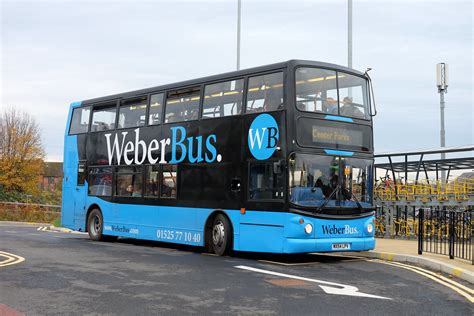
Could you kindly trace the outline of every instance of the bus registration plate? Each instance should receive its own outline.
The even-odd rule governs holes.
[[[333,243],[332,246],[332,250],[350,250],[350,243]]]

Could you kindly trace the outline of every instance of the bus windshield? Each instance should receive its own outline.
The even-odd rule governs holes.
[[[369,119],[367,80],[361,77],[331,70],[306,67],[301,67],[296,70],[295,78],[296,80],[296,105],[299,110],[307,112],[313,112],[351,117],[359,119]]]
[[[326,207],[341,207],[366,208],[371,206],[372,178],[372,169],[373,161],[369,159],[361,159],[331,156],[327,156],[297,153],[290,156],[289,164],[290,196],[290,201],[295,204],[300,206],[321,208]]]

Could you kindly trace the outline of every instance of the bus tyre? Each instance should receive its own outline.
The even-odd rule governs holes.
[[[232,239],[233,234],[231,225],[227,217],[222,214],[217,214],[213,222],[211,234],[211,238],[212,248],[215,254],[221,256],[229,253],[232,248]]]
[[[112,241],[118,239],[114,236],[107,236],[103,235],[103,217],[101,212],[99,209],[95,208],[89,214],[87,223],[88,227],[88,233],[91,240],[96,241]]]

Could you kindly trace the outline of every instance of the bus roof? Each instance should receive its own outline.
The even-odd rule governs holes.
[[[240,70],[194,79],[158,86],[137,90],[90,99],[82,101],[82,105],[96,103],[98,103],[121,98],[128,98],[160,91],[171,90],[179,88],[184,88],[198,85],[203,83],[224,80],[230,78],[234,78],[265,72],[303,65],[325,68],[334,69],[358,75],[364,75],[362,72],[340,65],[315,61],[303,60],[288,60],[288,61]]]

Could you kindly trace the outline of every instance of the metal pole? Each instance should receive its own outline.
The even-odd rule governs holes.
[[[440,94],[440,119],[441,123],[440,134],[440,138],[441,148],[445,147],[445,120],[444,113],[445,105],[444,96],[447,92],[448,82],[448,65],[445,63],[438,63],[436,66],[436,75],[438,91]],[[441,173],[442,183],[445,183],[446,180],[445,175],[445,171],[442,167]],[[441,153],[441,159],[444,160],[446,159],[445,153]]]
[[[348,68],[352,68],[352,0],[348,0]],[[348,97],[352,99],[352,88],[348,88]]]
[[[441,147],[445,147],[445,121],[444,114],[445,106],[445,102],[444,98],[445,90],[443,89],[444,90],[440,90],[440,114],[441,120],[440,139]],[[441,171],[441,176],[442,182],[446,181],[445,175],[445,171],[443,168]],[[446,154],[445,153],[441,153],[441,160],[445,160],[446,156]]]
[[[422,208],[419,209],[418,218],[418,223],[419,227],[418,230],[418,255],[422,255],[423,251],[423,229],[424,223],[423,225],[424,215],[424,209]]]
[[[240,70],[240,50],[241,24],[241,0],[238,0],[238,7],[237,26],[237,64],[236,66],[237,70]]]
[[[352,68],[352,0],[348,0],[348,67],[351,68]]]

